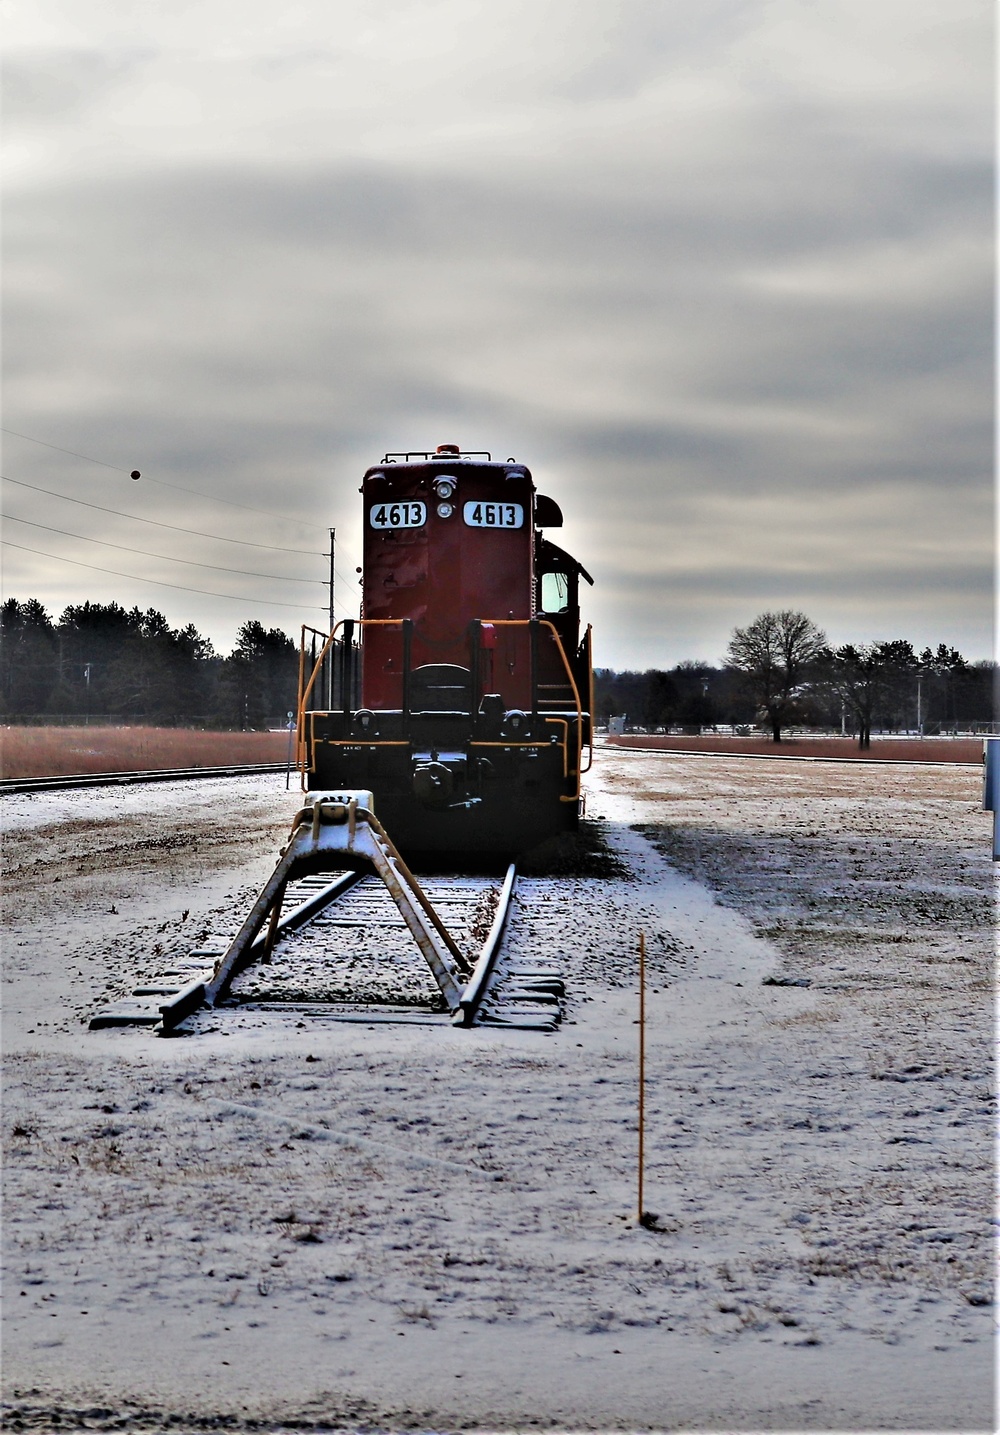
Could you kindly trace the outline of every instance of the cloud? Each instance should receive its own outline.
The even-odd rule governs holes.
[[[719,651],[728,628],[769,604],[801,606],[844,639],[909,623],[914,642],[962,641],[979,657],[991,641],[992,287],[993,283],[990,25],[979,5],[840,1],[821,7],[755,0],[658,5],[385,3],[339,6],[337,27],[298,8],[175,7],[143,28],[131,10],[93,2],[77,9],[61,49],[46,6],[12,55],[21,75],[13,141],[24,165],[7,198],[6,411],[11,428],[209,495],[289,514],[283,536],[336,526],[345,569],[358,535],[357,481],[384,450],[456,441],[526,460],[567,514],[566,542],[602,580],[592,596],[604,662],[647,666]],[[103,499],[119,480],[10,439],[6,461],[15,477]],[[6,584],[92,596],[89,578],[21,557],[9,563]],[[260,517],[185,496],[191,526],[252,541]],[[223,605],[173,597],[222,646]],[[140,485],[143,514],[166,521],[178,512],[176,491]],[[102,519],[101,536],[136,537],[127,521]],[[29,516],[54,524],[59,504],[38,498]],[[197,557],[222,563],[225,546],[197,541]]]

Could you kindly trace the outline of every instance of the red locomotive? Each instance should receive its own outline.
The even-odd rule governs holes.
[[[364,550],[362,618],[343,622],[331,636],[311,634],[314,662],[303,661],[299,711],[299,750],[305,785],[309,790],[366,789],[374,794],[376,816],[405,853],[449,859],[512,856],[577,825],[584,754],[591,746],[592,674],[590,628],[580,633],[579,580],[593,581],[580,564],[541,533],[563,524],[558,504],[537,492],[527,467],[443,444],[433,453],[391,453],[363,476]]]

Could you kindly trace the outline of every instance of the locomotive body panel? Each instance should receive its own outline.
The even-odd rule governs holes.
[[[413,623],[410,669],[433,664],[469,666],[469,619],[526,621],[533,615],[533,484],[527,469],[465,462],[448,464],[384,465],[367,472],[364,482],[363,617],[385,623],[409,618]],[[374,710],[401,708],[403,653],[398,626],[367,630],[361,703]],[[483,648],[483,666],[491,670],[492,691],[500,692],[509,708],[529,704],[529,653],[525,632],[503,631],[493,648]]]

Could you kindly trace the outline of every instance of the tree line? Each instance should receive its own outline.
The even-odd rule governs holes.
[[[258,621],[245,622],[238,630],[236,645],[228,656],[220,656],[192,624],[176,630],[158,610],[88,602],[67,606],[56,622],[39,601],[8,599],[0,608],[0,696],[4,720],[56,714],[84,718],[94,715],[162,723],[186,722],[247,730],[282,725],[297,701],[298,649],[281,629],[265,629]]]
[[[863,749],[869,747],[873,730],[939,733],[965,723],[989,724],[994,717],[998,665],[988,661],[968,662],[957,650],[944,644],[917,652],[910,641],[902,639],[831,646],[822,630],[802,612],[784,610],[762,614],[746,627],[733,629],[724,665],[683,662],[668,671],[622,672],[599,668],[595,675],[595,721],[605,725],[611,717],[627,715],[631,723],[651,729],[679,726],[690,731],[721,725],[766,729],[777,743],[792,724],[818,726],[851,733]]]
[[[816,725],[850,732],[866,747],[874,730],[941,732],[964,722],[988,723],[994,716],[997,667],[993,662],[968,662],[958,651],[943,644],[919,652],[905,639],[832,647],[816,624],[802,613],[786,610],[761,614],[746,627],[734,629],[723,666],[693,661],[641,672],[598,669],[595,676],[595,716],[600,725],[621,714],[645,728],[765,727],[776,742],[791,725]],[[298,668],[297,647],[284,631],[249,621],[240,626],[232,653],[222,657],[192,624],[175,630],[158,610],[88,602],[68,606],[56,622],[39,601],[8,599],[0,608],[0,715],[7,721],[30,715],[107,716],[130,720],[256,729],[281,725],[296,703]]]

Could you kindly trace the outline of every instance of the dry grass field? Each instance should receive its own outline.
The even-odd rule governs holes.
[[[854,738],[787,738],[777,745],[764,736],[732,737],[725,735],[675,735],[627,734],[606,739],[610,746],[616,746],[667,751],[686,751],[723,754],[739,753],[780,758],[803,757],[876,761],[973,763],[983,760],[983,738],[954,738],[950,737],[874,739],[868,752],[861,752]]]
[[[244,733],[173,728],[92,726],[70,727],[29,727],[7,726],[0,730],[0,778],[23,778],[124,771],[281,762],[288,754],[288,734],[283,732],[252,732]]]

